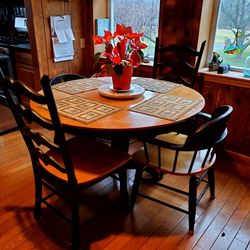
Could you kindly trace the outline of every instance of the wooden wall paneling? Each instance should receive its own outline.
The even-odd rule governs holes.
[[[82,5],[80,0],[76,0],[73,4],[72,0],[71,2],[65,2],[65,12],[69,15],[71,16],[72,27],[75,39],[73,43],[74,43],[74,60],[72,60],[68,61],[69,67],[69,72],[73,72],[75,73],[82,74],[84,67],[81,67],[84,65],[83,50],[81,47],[80,40],[82,38],[84,38],[83,28],[84,24],[83,20],[81,20],[84,16]]]
[[[250,122],[249,120],[250,116],[250,111],[249,107],[250,103],[250,91],[243,88],[236,87],[232,86],[223,86],[222,84],[218,90],[217,106],[220,105],[227,104],[231,105],[234,109],[234,111],[230,119],[229,128],[229,133],[227,139],[227,146],[230,150],[244,154],[250,156],[250,147],[249,133],[248,135]]]
[[[165,0],[161,0],[160,15],[159,31],[159,35],[160,43],[165,45],[173,43],[189,43],[192,47],[197,48],[198,39],[200,23],[202,6],[202,1],[189,0],[183,1]]]
[[[177,42],[176,37],[176,32],[178,28],[177,23],[178,18],[177,17],[175,1],[166,0],[166,1],[161,0],[160,2],[160,6],[159,25],[159,30],[158,34],[159,38],[161,44],[168,44],[175,43]]]
[[[204,97],[206,101],[204,111],[211,113],[215,107],[222,105],[231,105],[234,109],[234,110],[230,119],[229,126],[228,128],[229,132],[224,144],[225,148],[233,152],[250,157],[250,149],[249,145],[250,139],[250,108],[249,110],[250,102],[250,88],[248,87],[237,86],[229,84],[221,83],[218,78],[216,83],[213,75],[209,75],[204,74],[203,79],[201,82],[200,92]],[[226,81],[227,78],[222,78],[221,81]],[[234,81],[231,79],[234,83],[238,81],[234,79]]]
[[[185,34],[187,36],[187,40],[186,42],[190,44],[193,48],[197,48],[198,44],[199,34],[201,19],[202,8],[203,4],[203,0],[198,1],[196,0],[189,0],[187,6],[185,6],[185,9],[188,9],[188,14],[187,14],[185,22],[187,27],[186,28],[187,30]],[[184,9],[184,17],[186,11]],[[182,1],[179,1],[177,2],[181,2]],[[185,1],[184,1],[183,2],[187,2]]]
[[[43,48],[47,50],[48,69],[49,67],[48,75],[51,77],[56,76],[54,75],[60,74],[65,72],[69,72],[69,62],[67,61],[59,62],[55,63],[53,57],[53,51],[51,38],[50,21],[49,17],[51,16],[58,15],[65,15],[69,14],[65,11],[65,5],[64,1],[58,1],[42,0],[43,13],[44,23],[44,38],[46,42],[46,46],[47,47]],[[74,33],[74,28],[72,25],[73,31]]]
[[[82,68],[83,72],[84,75],[89,77],[94,73],[93,71],[94,59],[93,61],[94,49],[94,44],[92,38],[94,34],[93,10],[93,0],[87,0],[89,1],[81,0],[81,18],[82,26],[84,27],[83,32],[83,37],[85,40],[85,47],[82,51],[82,61],[83,59]]]
[[[32,49],[32,54],[37,74],[37,80],[40,87],[40,79],[44,73],[51,77],[58,74],[68,72],[77,73],[86,76],[90,76],[92,67],[91,60],[93,53],[92,37],[93,33],[93,5],[92,0],[88,1],[80,0],[69,1],[65,0],[39,0],[35,1],[29,0],[24,0],[26,1],[29,32]],[[75,37],[74,46],[75,54],[73,60],[54,63],[54,58],[51,38],[50,23],[49,17],[53,15],[71,15],[72,29]],[[85,47],[81,46],[80,39],[85,38]]]
[[[200,91],[205,99],[206,102],[205,103],[204,111],[210,113],[211,113],[216,105],[217,101],[218,85],[213,83],[209,83],[205,82],[206,83],[202,83],[202,85]]]
[[[35,84],[35,90],[40,90],[41,88],[40,82],[41,74],[43,73],[48,74],[47,53],[46,49],[46,45],[44,37],[44,25],[42,5],[42,0],[33,1],[31,0],[25,0],[25,4],[27,19],[27,24],[29,35],[30,40],[32,57],[33,61],[34,73],[35,81],[34,86]]]

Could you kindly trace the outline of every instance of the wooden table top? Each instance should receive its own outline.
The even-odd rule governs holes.
[[[129,108],[136,104],[138,104],[155,96],[158,93],[149,91],[145,91],[143,95],[138,98],[125,100],[107,98],[100,95],[97,89],[75,94],[78,96],[86,98],[122,108],[122,110],[92,122],[88,123],[84,123],[64,116],[60,116],[61,122],[63,125],[69,129],[76,130],[81,130],[87,132],[91,132],[111,134],[113,133],[117,134],[126,132],[135,135],[140,132],[146,133],[144,132],[165,128],[172,126],[193,116],[203,109],[205,101],[201,94],[194,90],[182,85],[169,91],[168,90],[167,94],[200,100],[200,103],[195,107],[190,110],[175,121],[171,120],[163,119],[127,110]],[[48,119],[50,118],[48,111],[31,103],[32,108],[43,117]],[[71,95],[54,89],[53,92],[56,100],[70,96]]]

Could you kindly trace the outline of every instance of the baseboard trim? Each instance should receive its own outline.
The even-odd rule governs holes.
[[[250,157],[239,153],[228,150],[224,150],[224,156],[229,159],[233,161],[236,164],[229,164],[228,168],[229,167],[232,166],[233,170],[235,171],[243,177],[245,178],[249,178],[250,180]]]

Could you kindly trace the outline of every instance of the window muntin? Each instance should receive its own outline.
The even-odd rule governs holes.
[[[230,64],[231,68],[243,68],[245,59],[250,53],[250,11],[249,13],[250,5],[250,0],[221,0],[218,15],[217,24],[214,43],[213,50],[220,54],[220,60],[223,60],[223,64],[224,63]]]
[[[131,26],[134,32],[143,32],[144,34],[142,41],[148,45],[148,48],[143,50],[145,56],[152,58],[154,57],[155,38],[158,36],[159,11],[160,0],[110,0],[110,16],[111,30],[114,31],[117,23],[123,24],[127,26]]]

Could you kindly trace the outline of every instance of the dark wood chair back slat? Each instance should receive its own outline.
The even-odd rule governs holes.
[[[81,75],[72,73],[64,73],[66,74],[61,74],[56,76],[52,78],[51,77],[50,84],[53,85],[63,82],[74,80],[80,79],[84,79],[85,77]]]
[[[234,109],[230,106],[226,105],[225,106],[221,106],[217,108],[216,108],[211,117],[211,120],[199,127],[192,133],[188,136],[184,146],[184,149],[189,150],[199,150],[206,149],[210,147],[215,145],[223,140],[224,140],[228,133],[227,128],[228,121],[233,110]]]
[[[153,71],[153,78],[158,79],[171,81],[185,85],[193,88],[197,75],[206,42],[207,41],[203,41],[199,50],[198,51],[192,48],[186,44],[181,45],[177,44],[172,44],[165,46],[161,46],[159,42],[159,38],[157,36],[155,46],[154,60]]]

